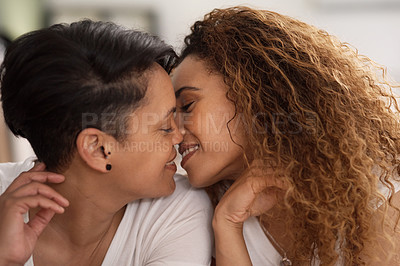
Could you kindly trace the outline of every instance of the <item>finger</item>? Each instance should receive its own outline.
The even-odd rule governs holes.
[[[258,194],[257,195],[254,200],[250,208],[250,215],[253,216],[258,216],[268,211],[272,208],[277,204],[279,199],[279,194],[280,196],[282,192],[281,190],[274,187],[271,187],[266,189],[262,192]]]
[[[36,236],[39,236],[48,224],[55,214],[55,212],[50,209],[41,209],[40,211],[35,214],[35,216],[26,224],[35,232]]]
[[[54,183],[60,183],[64,181],[66,179],[63,175],[52,172],[45,171],[37,172],[33,172],[27,171],[29,172],[24,172],[20,174],[21,180],[20,182],[23,182],[28,183],[34,181],[43,183],[47,182]]]
[[[251,182],[255,182],[258,186],[259,184],[257,191],[260,191],[267,187],[276,187],[283,190],[287,190],[289,187],[289,183],[280,176],[277,176],[275,172],[270,168],[262,168],[264,169],[259,168],[255,169],[256,168],[252,168],[242,177],[242,182],[248,182],[249,180],[246,179],[255,179],[249,181]]]
[[[273,171],[272,170],[261,163],[260,160],[254,160],[250,167],[246,169],[236,181],[245,180],[250,177],[260,177],[269,175],[273,175]]]
[[[54,201],[45,197],[42,195],[36,195],[34,196],[29,196],[22,198],[17,199],[15,205],[16,209],[17,207],[17,212],[22,215],[29,211],[29,209],[33,209],[39,207],[43,209],[49,209],[59,214],[64,212],[64,208]]]
[[[27,171],[29,172],[24,172],[19,175],[10,185],[5,192],[11,192],[24,185],[30,183],[34,181],[42,183],[48,182],[51,183],[60,183],[64,181],[65,177],[62,175],[50,172],[38,172],[32,171],[34,172]]]
[[[53,200],[63,207],[67,207],[69,205],[69,201],[56,191],[52,188],[44,184],[36,182],[32,182],[32,183],[27,184],[15,190],[12,195],[14,197],[23,197],[37,195],[39,194],[44,196],[48,198],[49,199]]]
[[[266,189],[271,185],[267,178],[262,176],[257,176],[259,177],[250,177],[248,180],[248,182],[254,194],[256,195],[262,192]]]
[[[237,179],[230,187],[227,192],[237,190],[237,189],[244,190],[250,190],[255,194],[262,192],[262,191],[268,187],[268,183],[266,178],[263,176],[246,176],[245,178]]]
[[[281,190],[285,190],[289,189],[289,183],[285,180],[281,178],[278,178],[274,176],[268,176],[266,177],[267,187],[273,187],[277,188]]]
[[[232,192],[236,190],[242,191],[241,193],[247,194],[250,190],[253,195],[256,195],[264,191],[265,189],[275,187],[279,189],[284,189],[281,185],[281,184],[280,180],[279,182],[270,177],[264,176],[249,176],[240,180],[236,180],[228,190],[225,194]]]
[[[265,166],[265,164],[263,160],[261,159],[254,159],[251,163],[250,168],[264,168]]]
[[[46,169],[46,165],[45,164],[41,162],[37,162],[36,164],[36,161],[33,167],[33,168],[30,169],[29,172],[35,172],[44,171]]]

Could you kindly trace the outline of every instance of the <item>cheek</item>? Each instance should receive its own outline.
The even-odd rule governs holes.
[[[148,171],[160,171],[164,167],[166,162],[167,162],[171,155],[171,151],[172,147],[169,143],[165,142],[143,142],[137,143],[136,150],[134,157],[136,160],[134,163],[136,168],[141,170]]]
[[[165,168],[165,164],[167,160],[165,157],[155,156],[145,156],[142,160],[131,166],[132,171],[134,171],[136,176],[138,176],[138,182],[142,182],[141,183],[143,187],[152,186],[162,185],[162,183],[158,183],[168,177],[170,177],[172,171],[167,171]]]
[[[196,129],[200,134],[199,138],[205,142],[218,146],[218,145],[222,147],[227,146],[232,146],[233,142],[230,135],[235,136],[237,133],[237,127],[233,125],[233,123],[229,122],[233,115],[229,112],[219,112],[217,113],[209,113],[202,115],[199,119],[200,123],[198,123]],[[229,129],[227,128],[229,124]]]

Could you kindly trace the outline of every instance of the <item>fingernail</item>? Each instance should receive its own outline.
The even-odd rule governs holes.
[[[65,198],[63,198],[63,203],[64,207],[70,206],[69,205],[69,201]]]
[[[48,175],[54,178],[55,177],[56,178],[60,178],[64,180],[65,179],[64,175],[53,173],[52,173]]]

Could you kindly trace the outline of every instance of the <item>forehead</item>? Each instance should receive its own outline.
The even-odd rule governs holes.
[[[196,58],[189,56],[184,59],[173,72],[171,75],[172,82],[173,82],[176,90],[176,85],[183,83],[187,86],[190,83],[199,82],[207,78],[211,74],[207,70],[205,62]]]
[[[149,111],[158,113],[162,113],[163,111],[167,111],[171,108],[175,106],[175,102],[174,91],[172,85],[171,80],[167,73],[162,67],[156,64],[150,70],[145,73],[147,81],[147,88],[145,98],[144,100],[145,102],[144,106],[142,106],[141,110]]]
[[[222,75],[212,71],[210,67],[205,60],[197,59],[196,57],[195,57],[189,56],[184,59],[174,71],[171,76],[172,82],[174,86],[174,90],[177,91],[184,87],[195,87],[200,89],[203,91],[213,91],[213,93],[218,91],[223,92],[227,92],[227,87],[223,79]]]

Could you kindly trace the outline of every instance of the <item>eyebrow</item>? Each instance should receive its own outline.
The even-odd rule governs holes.
[[[168,118],[172,113],[176,112],[176,107],[172,107],[166,114],[164,117],[164,119]]]
[[[183,91],[187,90],[196,91],[200,90],[200,89],[196,87],[186,86],[184,87],[182,87],[175,92],[175,97],[178,98]]]

